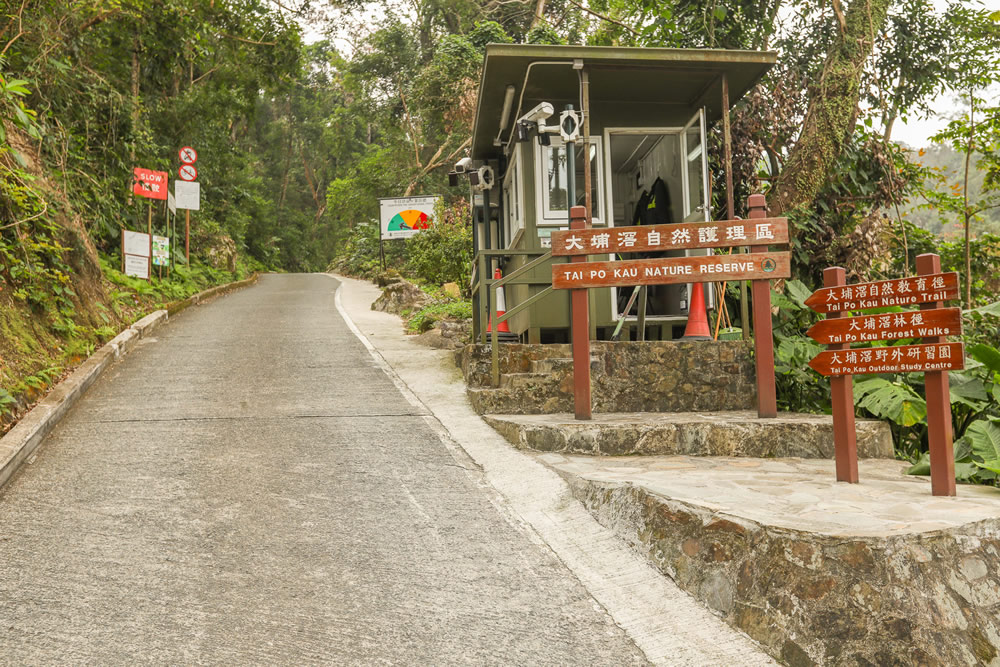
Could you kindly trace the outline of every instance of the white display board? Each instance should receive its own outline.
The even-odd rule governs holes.
[[[149,256],[125,255],[124,262],[125,275],[149,280],[150,272]]]
[[[127,275],[146,279],[150,278],[150,234],[122,230],[123,272]]]
[[[380,211],[381,238],[388,239],[407,238],[430,226],[433,222],[436,204],[442,199],[438,196],[418,197],[384,198],[379,199]]]
[[[123,252],[127,255],[139,255],[148,257],[150,253],[150,238],[148,234],[123,230]]]
[[[174,182],[176,206],[177,209],[192,210],[196,211],[200,210],[200,183],[192,181],[183,181],[179,180]]]

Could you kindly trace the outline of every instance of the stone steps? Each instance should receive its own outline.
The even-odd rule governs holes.
[[[617,456],[626,455],[663,455],[832,458],[834,453],[832,417],[825,415],[782,413],[775,419],[759,419],[754,411],[595,414],[592,421],[576,421],[570,412],[572,404],[564,414],[507,415],[484,414],[484,419],[516,447],[530,450],[576,454]],[[891,431],[886,423],[869,420],[857,420],[857,449],[860,458],[893,458]]]

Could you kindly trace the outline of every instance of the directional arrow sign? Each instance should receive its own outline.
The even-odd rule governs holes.
[[[766,280],[790,277],[790,253],[786,252],[666,258],[601,262],[586,262],[552,265],[553,284],[554,289],[576,289],[611,286],[651,285],[744,280]]]
[[[822,320],[813,325],[807,332],[808,336],[821,344],[838,344],[865,341],[876,341],[939,336],[951,336],[961,334],[961,308],[945,308],[929,310],[862,316],[858,317]]]
[[[894,306],[902,306],[955,299],[959,299],[959,280],[956,272],[916,276],[899,279],[833,287],[821,288],[808,297],[804,303],[817,312],[824,313],[862,310]]]
[[[182,163],[187,164],[194,164],[198,159],[198,154],[196,150],[188,145],[179,149],[179,156]]]
[[[190,164],[184,164],[179,168],[178,173],[179,178],[185,181],[196,181],[198,173],[196,167]]]
[[[840,350],[828,350],[820,353],[809,362],[809,366],[824,376],[855,375],[887,373],[940,371],[960,370],[964,368],[964,345],[960,343],[937,343]]]

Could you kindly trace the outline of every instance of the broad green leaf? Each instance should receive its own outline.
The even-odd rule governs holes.
[[[979,467],[974,463],[957,462],[955,465],[955,472],[956,480],[961,481],[968,481],[979,473]]]
[[[791,280],[786,283],[786,292],[791,299],[800,307],[805,308],[804,302],[812,293],[806,285],[798,280]]]
[[[882,378],[872,378],[855,383],[854,390],[855,401],[858,406],[870,412],[877,417],[887,419],[904,426],[911,426],[922,421],[926,415],[926,402],[909,387],[891,382]]]
[[[950,398],[952,403],[961,403],[978,411],[983,409],[989,400],[985,385],[979,378],[961,376],[956,373],[949,379],[955,381],[950,387]]]
[[[923,452],[917,462],[905,471],[905,474],[910,475],[919,475],[926,476],[930,474],[930,468],[929,453]]]
[[[995,474],[1000,474],[1000,460],[994,460],[992,461],[986,461],[982,463],[978,462],[974,462],[976,466],[982,469],[987,470]]]
[[[1000,301],[999,301],[965,312],[974,312],[986,314],[996,315],[1000,315]]]
[[[968,348],[969,355],[986,366],[995,373],[1000,373],[1000,351],[993,347],[982,343],[979,343]]]
[[[975,422],[968,427],[964,436],[969,439],[973,453],[984,461],[995,461],[1000,460],[1000,425],[995,421],[983,419]]]

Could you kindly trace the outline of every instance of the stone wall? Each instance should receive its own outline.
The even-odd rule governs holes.
[[[664,573],[730,623],[764,645],[767,650],[787,665],[996,665],[1000,659],[1000,519],[981,520],[958,529],[888,536],[836,536],[785,529],[718,514],[706,508],[654,495],[639,487],[575,480],[574,491],[600,521],[638,549]]]
[[[625,342],[596,341],[591,343],[593,408],[595,412],[672,412],[751,409],[756,407],[756,382],[750,344],[740,341],[679,342],[675,341]],[[573,396],[571,349],[569,345],[538,345],[506,344],[499,346],[501,375],[507,376],[499,389],[490,388],[490,349],[488,345],[469,345],[461,352],[460,363],[473,396],[473,404],[483,413],[532,414],[572,410]]]

